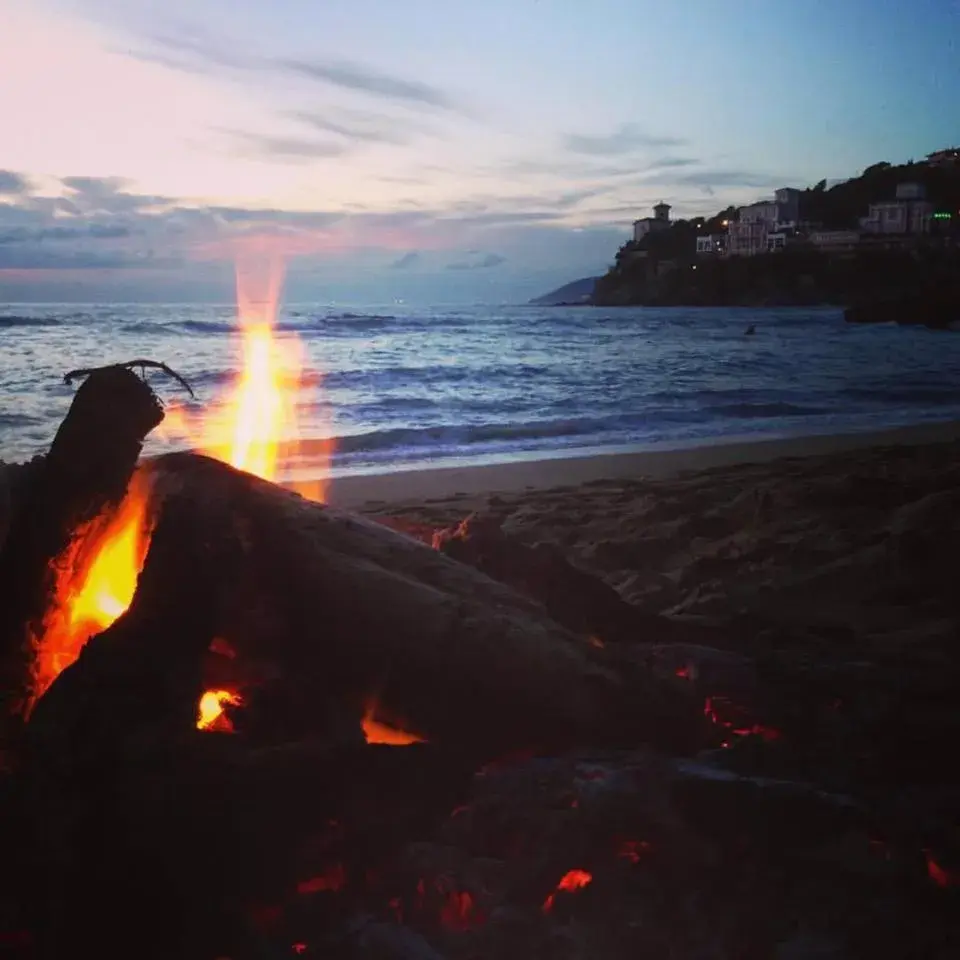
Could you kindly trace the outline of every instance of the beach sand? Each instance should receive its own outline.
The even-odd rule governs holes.
[[[906,657],[924,676],[920,688],[958,674],[953,653],[960,613],[955,564],[960,553],[960,424],[948,423],[870,434],[817,437],[709,446],[684,450],[611,455],[361,477],[335,481],[330,500],[429,542],[436,530],[455,526],[471,513],[494,517],[506,535],[525,545],[549,544],[577,567],[600,578],[646,614],[709,627],[709,644],[753,655],[772,646],[791,657],[868,661],[900,670]]]

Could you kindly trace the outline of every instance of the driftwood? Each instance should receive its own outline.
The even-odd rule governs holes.
[[[188,503],[195,520],[178,531],[183,541],[197,537],[210,544],[221,601],[215,632],[237,650],[238,661],[257,665],[250,699],[253,710],[259,696],[274,701],[273,722],[278,724],[285,705],[298,704],[297,735],[323,731],[305,727],[304,705],[313,704],[314,722],[328,720],[316,706],[342,703],[359,716],[373,699],[382,718],[436,743],[453,744],[489,757],[508,751],[622,739],[678,747],[698,739],[702,720],[678,687],[634,676],[627,680],[589,640],[560,627],[540,605],[478,571],[376,523],[314,503],[210,459],[192,454],[171,454],[148,463],[154,509],[159,515]]]
[[[427,830],[459,802],[474,765],[429,744],[398,750],[364,744],[357,715],[323,737],[265,746],[248,737],[220,736],[196,730],[197,703],[204,688],[204,660],[220,611],[232,592],[221,584],[215,546],[200,536],[182,542],[181,531],[197,524],[196,504],[180,499],[161,514],[133,604],[125,615],[86,645],[77,661],[62,673],[39,701],[27,726],[19,774],[23,861],[21,880],[27,891],[39,955],[56,959],[86,946],[102,957],[128,957],[131,941],[153,931],[137,952],[148,957],[249,956],[253,907],[283,901],[299,882],[319,873],[327,848],[312,856],[311,844],[333,819],[345,833],[348,850],[335,851],[341,864],[377,862],[419,830]]]
[[[0,731],[0,739],[9,743],[34,697],[30,669],[35,656],[34,639],[51,599],[53,579],[52,561],[64,553],[72,540],[84,526],[122,498],[139,457],[145,436],[163,419],[162,406],[150,387],[127,368],[112,366],[93,371],[80,387],[47,455],[26,466],[28,476],[18,478],[19,494],[0,553],[0,695],[4,699],[0,711],[6,731]]]
[[[456,526],[434,532],[433,547],[462,563],[474,566],[491,577],[542,603],[552,619],[574,632],[604,643],[705,643],[714,637],[704,628],[646,612],[625,601],[614,588],[599,578],[575,566],[554,546],[543,543],[528,545],[502,530],[503,518],[492,512],[488,514],[471,514]]]

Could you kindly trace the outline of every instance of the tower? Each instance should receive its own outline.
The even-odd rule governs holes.
[[[671,207],[670,205],[661,201],[660,203],[653,207],[654,215],[655,219],[659,221],[668,222],[669,220],[669,215]]]

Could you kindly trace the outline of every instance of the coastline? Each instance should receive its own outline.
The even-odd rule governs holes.
[[[573,487],[596,482],[645,478],[662,479],[686,473],[750,463],[766,463],[782,458],[810,457],[878,447],[944,443],[960,439],[960,421],[943,421],[865,432],[767,438],[744,438],[657,449],[580,452],[570,451],[570,455],[494,463],[416,468],[374,474],[341,476],[328,481],[326,500],[333,506],[350,509],[414,500],[442,500],[565,487]],[[285,485],[297,489],[296,481]]]

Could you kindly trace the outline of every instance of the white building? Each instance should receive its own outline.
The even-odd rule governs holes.
[[[638,243],[648,234],[668,228],[670,224],[669,214],[671,206],[662,202],[653,207],[654,216],[635,220],[633,226],[633,242]]]
[[[735,256],[749,256],[782,249],[786,246],[789,234],[797,229],[799,218],[800,191],[794,188],[785,187],[777,190],[773,200],[761,201],[739,208],[739,221],[729,223],[729,237],[728,254]]]
[[[785,187],[775,191],[775,202],[777,207],[776,220],[776,229],[780,231],[797,229],[800,218],[800,203],[801,191],[795,188]]]
[[[727,251],[730,256],[752,256],[766,251],[767,238],[770,226],[768,221],[758,219],[730,222],[728,229],[728,244]]]
[[[696,251],[697,255],[717,255],[725,252],[727,238],[726,234],[711,234],[696,237]]]
[[[927,155],[926,162],[928,166],[939,167],[951,167],[960,166],[960,147],[951,147],[939,150]]]
[[[930,229],[930,222],[934,209],[933,204],[925,199],[925,190],[922,184],[909,182],[898,185],[895,200],[870,204],[868,216],[861,219],[861,226],[864,232],[872,234],[921,234],[928,233]]]

